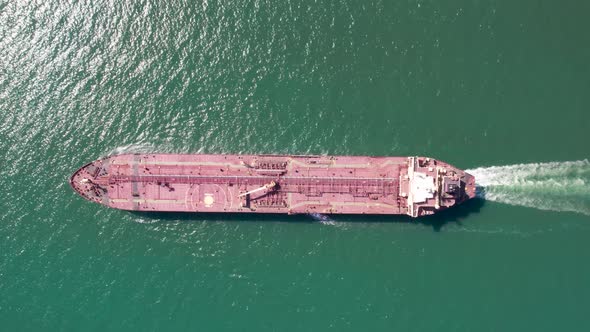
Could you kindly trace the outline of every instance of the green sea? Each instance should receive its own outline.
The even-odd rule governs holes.
[[[569,0],[343,1],[280,0],[186,1],[175,0],[39,1],[0,0],[0,331],[590,331],[590,2]],[[170,214],[140,214],[110,209],[77,197],[67,183],[70,174],[83,164],[110,154],[135,152],[342,154],[350,155],[431,156],[476,174],[480,187],[480,198],[430,218],[414,220],[399,216],[318,216]]]

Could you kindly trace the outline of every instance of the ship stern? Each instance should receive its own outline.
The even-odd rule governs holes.
[[[406,176],[408,184],[409,192],[407,196],[407,211],[410,216],[415,217],[433,214],[437,212],[462,203],[472,198],[476,197],[476,192],[475,177],[468,173],[449,164],[433,159],[421,157],[410,157],[408,164],[408,172]]]

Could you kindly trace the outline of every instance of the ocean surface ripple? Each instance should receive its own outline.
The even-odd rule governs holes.
[[[590,114],[590,45],[588,41],[590,2],[524,1],[298,1],[242,0],[228,1],[144,0],[18,1],[0,0],[0,326],[7,331],[130,331],[194,330],[213,331],[370,331],[589,330],[590,287],[588,201],[588,150]],[[140,214],[110,209],[82,200],[68,185],[68,177],[83,164],[110,154],[138,152],[343,154],[348,155],[429,156],[475,172],[487,198],[430,219],[418,220],[392,216],[291,216],[172,214]],[[530,163],[547,160],[581,160],[576,162]],[[474,168],[497,163],[515,166]]]

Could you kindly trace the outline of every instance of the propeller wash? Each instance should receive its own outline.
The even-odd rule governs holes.
[[[515,205],[530,207],[545,210],[573,212],[590,215],[590,162],[587,160],[575,161],[538,163],[483,167],[465,171],[475,176],[478,189],[478,196],[487,200]]]

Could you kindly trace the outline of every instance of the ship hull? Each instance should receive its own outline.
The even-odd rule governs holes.
[[[431,214],[462,202],[475,196],[475,179],[470,175],[448,164],[433,159],[420,157],[318,156],[274,155],[216,155],[194,154],[122,154],[101,159],[88,164],[76,171],[69,181],[74,190],[86,199],[114,208],[135,211],[218,212],[224,213],[347,214],[405,214],[414,217]]]

